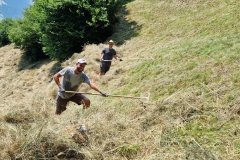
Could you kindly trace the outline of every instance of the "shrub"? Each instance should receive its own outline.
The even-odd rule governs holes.
[[[8,28],[13,25],[13,20],[10,18],[6,18],[8,19],[5,19],[1,21],[0,22],[0,47],[1,47],[10,43],[11,42],[8,37]]]

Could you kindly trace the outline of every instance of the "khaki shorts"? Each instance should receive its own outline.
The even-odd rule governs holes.
[[[73,96],[67,99],[64,99],[57,95],[56,100],[56,112],[54,113],[59,114],[61,114],[64,110],[65,112],[67,104],[70,100],[71,101],[79,105],[81,105],[81,101],[84,99],[88,99],[83,95],[78,93]]]

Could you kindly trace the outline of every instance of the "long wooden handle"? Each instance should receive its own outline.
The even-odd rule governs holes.
[[[128,58],[130,59],[125,59],[128,60],[155,60],[152,58]],[[114,61],[112,60],[102,60],[105,61]]]
[[[121,97],[126,98],[141,99],[147,99],[149,102],[150,95],[150,91],[148,94],[148,97],[137,97],[131,96],[117,95],[109,95],[107,94],[108,97]],[[102,94],[96,93],[84,92],[70,91],[65,91],[65,93],[76,93],[85,94],[96,95],[100,95]]]

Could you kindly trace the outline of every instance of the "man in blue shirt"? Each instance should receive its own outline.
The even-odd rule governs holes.
[[[79,105],[83,104],[83,108],[85,109],[89,107],[90,105],[90,100],[86,97],[83,95],[79,93],[67,93],[64,91],[77,91],[79,87],[82,83],[86,83],[93,89],[98,92],[103,96],[105,97],[108,95],[100,90],[94,83],[90,81],[89,77],[83,72],[85,67],[87,64],[86,60],[82,58],[77,61],[76,66],[77,67],[67,67],[63,69],[54,75],[53,78],[58,86],[60,88],[59,89],[56,100],[56,114],[59,115],[64,111],[66,110],[67,102],[72,101]],[[62,77],[63,76],[62,82],[60,84],[60,79],[58,78]]]
[[[105,75],[106,72],[109,71],[113,57],[118,60],[122,61],[122,59],[117,56],[116,53],[115,49],[113,49],[114,42],[115,41],[111,40],[108,42],[109,46],[108,48],[104,48],[100,54],[100,61],[101,59],[100,68],[100,76]]]

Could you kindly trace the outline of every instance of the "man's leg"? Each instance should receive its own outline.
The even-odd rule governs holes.
[[[57,94],[56,101],[56,112],[55,113],[56,115],[60,115],[62,112],[66,110],[66,108],[68,101],[67,99],[63,99],[59,96]]]
[[[105,75],[105,72],[100,72],[100,76],[101,76]]]
[[[83,95],[79,93],[75,94],[73,97],[72,96],[70,100],[74,102],[79,105],[83,104],[83,109],[85,109],[89,107],[90,107],[90,100],[86,97]]]
[[[100,77],[104,75],[105,75],[105,68],[106,64],[103,62],[101,62],[100,67]]]

